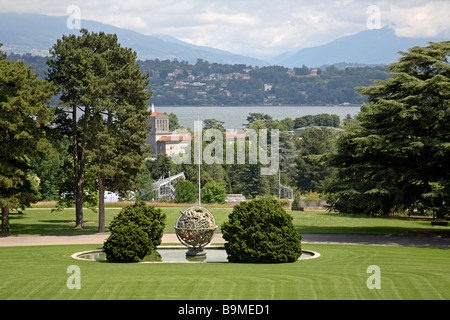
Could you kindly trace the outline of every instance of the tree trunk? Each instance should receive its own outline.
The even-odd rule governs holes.
[[[98,182],[99,202],[99,223],[98,232],[105,232],[105,210],[104,201],[105,183],[105,179],[102,175],[98,175]]]
[[[9,214],[9,208],[5,207],[3,207],[1,208],[2,216],[2,230],[1,235],[3,236],[7,236],[9,233],[9,224],[8,220]],[[7,142],[7,141],[9,137],[8,128],[6,127],[1,131],[3,131],[2,134],[3,142]],[[6,159],[8,159],[8,155],[6,153],[5,158]]]
[[[9,235],[9,224],[8,220],[9,214],[9,208],[5,207],[3,207],[1,208],[2,216],[2,236],[6,236]]]
[[[75,199],[76,211],[76,222],[75,229],[80,229],[84,228],[83,213],[83,195],[84,191],[83,186],[84,183],[80,180],[82,179],[77,178],[76,189]]]
[[[83,141],[80,149],[80,155],[78,161],[79,162],[77,182],[76,181],[77,186],[76,201],[76,224],[75,228],[80,229],[84,228],[83,211],[83,203],[84,191],[85,179],[86,157],[85,155],[86,145],[85,141]]]
[[[97,179],[98,179],[99,205],[99,223],[98,232],[105,232],[105,213],[104,198],[106,178],[104,173],[100,172]],[[110,133],[112,122],[112,114],[110,110],[108,110],[107,119],[107,123],[106,121],[108,135],[111,135],[111,131]],[[102,154],[99,158],[99,162],[101,163],[105,160],[103,155]],[[101,115],[99,115],[100,120],[101,119]]]
[[[75,194],[76,218],[76,222],[75,229],[81,229],[84,227],[83,214],[83,204],[84,182],[84,172],[80,168],[79,149],[78,140],[77,119],[76,110],[77,106],[73,106],[72,125],[72,130],[74,151],[74,164],[75,186]]]

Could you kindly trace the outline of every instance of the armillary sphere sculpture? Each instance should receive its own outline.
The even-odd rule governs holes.
[[[217,226],[213,214],[207,209],[201,206],[201,181],[200,177],[201,153],[201,145],[202,127],[201,123],[198,119],[194,126],[194,130],[198,139],[198,193],[198,206],[187,208],[186,210],[182,211],[174,226],[177,237],[182,244],[188,247],[187,256],[194,257],[199,257],[207,255],[203,248],[210,243],[215,233]]]
[[[194,206],[182,211],[176,222],[175,227],[176,234],[180,242],[188,248],[186,255],[189,256],[203,256],[207,253],[202,249],[211,242],[217,227],[214,217],[210,211],[205,208]]]

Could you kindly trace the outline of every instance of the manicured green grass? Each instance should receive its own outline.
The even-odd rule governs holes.
[[[11,233],[15,235],[22,234],[71,234],[94,233],[98,231],[98,213],[95,213],[91,210],[85,208],[84,212],[85,229],[81,230],[74,230],[75,222],[75,209],[71,208],[56,212],[51,212],[51,208],[32,208],[24,211],[23,216],[12,212],[9,220]],[[181,211],[187,207],[171,207],[161,207],[166,215],[166,226],[164,232],[169,233],[173,233],[175,223]],[[211,208],[216,220],[217,225],[219,226],[218,231],[220,231],[220,227],[228,218],[231,208]],[[105,216],[107,232],[110,223],[115,215],[119,213],[121,209],[117,208],[107,208],[105,211]]]
[[[307,244],[303,248],[320,252],[321,258],[286,264],[233,264],[229,263],[207,264],[119,264],[81,261],[70,258],[72,253],[100,247],[95,245],[82,245],[19,247],[0,247],[0,299],[179,299],[183,300],[196,299],[249,299],[253,300],[296,299],[450,299],[450,251],[443,249],[347,245],[317,245]],[[381,273],[381,289],[367,289],[366,282],[369,276],[366,268],[371,265],[379,266]],[[78,265],[81,271],[81,289],[68,289],[66,283],[69,276],[66,269],[71,265]]]
[[[372,217],[364,215],[357,215],[359,216],[323,211],[306,211],[302,212],[296,211],[292,211],[294,219],[294,224],[300,233],[325,233],[348,234],[381,234],[404,235],[417,235],[417,232],[426,231],[449,231],[449,227],[435,226],[431,226],[430,220],[413,220],[385,217]]]
[[[289,211],[293,216],[295,225],[300,233],[345,233],[368,234],[395,234],[399,235],[416,234],[415,231],[450,230],[446,227],[432,227],[430,221],[414,220],[406,220],[390,218],[379,218],[363,216],[355,216],[336,213],[313,211]],[[75,210],[69,209],[52,213],[50,208],[32,208],[24,211],[24,215],[10,214],[11,234],[68,234],[95,233],[98,229],[98,214],[88,210],[84,210],[85,230],[74,230]],[[170,206],[161,208],[167,215],[165,233],[174,232],[173,228],[181,210],[187,207],[181,207]],[[215,207],[209,207],[219,227],[217,231],[220,232],[220,227],[227,219],[233,208]],[[119,213],[120,208],[106,208],[106,228],[115,215]]]
[[[73,253],[102,247],[99,245],[35,246],[31,247],[0,247],[0,299],[209,299],[250,299],[254,300],[289,299],[450,299],[450,251],[446,249],[395,247],[303,244],[303,248],[320,252],[320,258],[288,264],[168,264],[119,264],[79,261],[70,257]],[[357,217],[334,213],[305,211],[292,213],[295,225],[300,233],[335,233],[406,234],[411,231],[442,230],[447,228],[432,228],[429,221],[413,221],[385,218]],[[67,234],[96,233],[98,216],[90,210],[85,210],[86,229],[74,230],[74,208],[52,213],[49,208],[35,208],[26,210],[24,215],[10,214],[11,234]],[[66,285],[69,275],[66,268],[71,265],[78,265],[81,270],[81,290],[69,290]],[[365,284],[369,275],[366,268],[371,265],[378,265],[381,271],[381,289],[369,290]],[[167,216],[165,232],[173,232],[173,227],[182,207],[162,207]],[[228,219],[231,208],[211,207],[219,226]],[[121,209],[106,208],[106,226]]]

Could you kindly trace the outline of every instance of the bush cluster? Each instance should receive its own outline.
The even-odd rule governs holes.
[[[292,216],[288,214],[276,200],[264,199],[256,199],[249,202],[244,202],[234,207],[228,221],[222,225],[223,238],[227,241],[225,248],[230,262],[254,263],[275,263],[294,262],[301,256],[301,236],[295,228],[292,222]]]
[[[110,225],[111,234],[105,242],[103,247],[105,251],[108,261],[113,262],[137,262],[152,252],[155,247],[161,243],[166,217],[160,208],[156,208],[153,206],[148,206],[142,201],[137,201],[135,204],[124,207],[121,211],[112,221]]]

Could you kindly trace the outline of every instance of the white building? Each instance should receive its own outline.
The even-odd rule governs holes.
[[[190,133],[185,133],[169,132],[169,117],[166,115],[155,111],[154,106],[152,104],[152,112],[150,116],[149,121],[152,126],[147,137],[146,143],[152,146],[152,154],[157,154],[164,153],[168,155],[184,153],[187,146],[191,144],[192,137]]]

